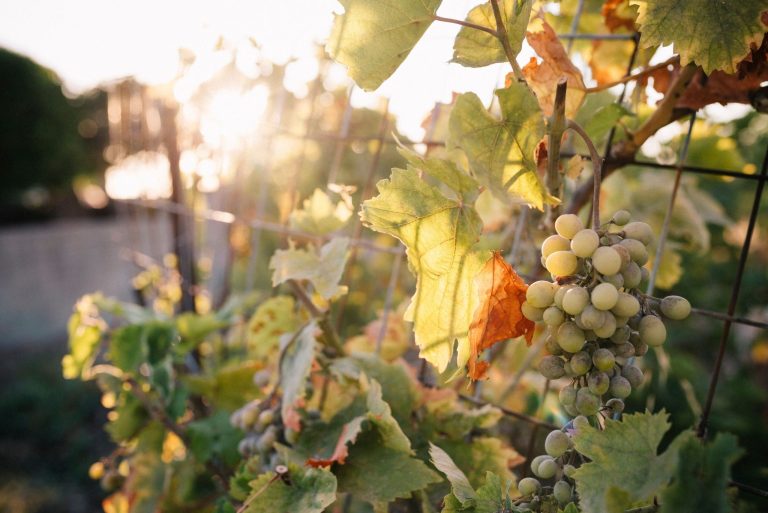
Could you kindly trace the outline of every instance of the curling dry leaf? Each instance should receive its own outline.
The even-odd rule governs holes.
[[[475,279],[481,303],[475,313],[470,329],[469,336],[471,351],[469,362],[469,375],[471,379],[479,379],[483,377],[488,367],[488,362],[477,361],[482,352],[496,343],[511,338],[525,336],[527,344],[530,345],[536,324],[522,316],[521,306],[525,299],[527,286],[514,270],[497,251]]]

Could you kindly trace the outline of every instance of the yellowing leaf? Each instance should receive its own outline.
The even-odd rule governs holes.
[[[719,69],[734,74],[738,62],[748,54],[751,45],[759,46],[768,27],[761,20],[761,13],[768,9],[765,0],[714,1],[708,0],[630,0],[630,4],[638,6],[639,10],[637,20],[641,31],[640,46],[644,47],[673,44],[675,52],[679,53],[682,66],[692,62],[702,67],[706,74]]]
[[[484,376],[489,364],[478,360],[482,352],[496,343],[511,338],[524,336],[529,346],[531,342],[536,324],[523,316],[521,307],[526,298],[527,285],[504,259],[498,251],[493,256],[475,278],[481,303],[475,313],[470,327],[469,338],[471,349],[469,361],[469,378],[476,380]]]
[[[634,31],[634,21],[636,17],[636,10],[630,5],[629,0],[606,0],[601,9],[601,13],[604,18],[606,27],[613,33],[620,29],[626,29],[630,31]]]
[[[363,203],[361,218],[372,229],[398,238],[405,244],[410,269],[417,277],[417,288],[404,318],[414,323],[415,337],[422,357],[437,367],[440,372],[445,370],[453,355],[454,343],[458,340],[458,364],[463,367],[469,356],[468,331],[471,318],[477,304],[477,293],[472,281],[490,255],[487,251],[480,253],[472,250],[481,232],[482,226],[479,216],[473,207],[456,198],[449,198],[437,188],[428,184],[420,178],[418,170],[409,165],[407,170],[393,169],[390,179],[380,181],[377,185],[379,195]]]
[[[556,203],[555,199],[548,195],[537,173],[537,165],[534,154],[537,145],[545,133],[543,116],[533,94],[524,84],[512,82],[509,88],[497,90],[502,116],[500,120],[488,113],[481,101],[473,92],[460,95],[451,113],[450,130],[452,142],[463,149],[467,155],[471,169],[478,181],[501,199],[508,200],[510,194],[521,198],[542,210],[545,203]]]
[[[552,116],[556,89],[559,78],[566,78],[568,85],[566,98],[565,113],[566,117],[572,119],[578,111],[586,95],[582,74],[571,61],[565,49],[551,26],[544,21],[541,21],[541,30],[533,32],[528,32],[526,38],[530,45],[543,60],[540,64],[534,57],[523,69],[523,73],[538,100],[540,106],[545,115]]]
[[[286,482],[278,478],[274,472],[269,472],[261,475],[255,480],[250,483],[252,496],[245,500],[245,506],[242,513],[321,513],[336,500],[336,492],[337,484],[335,476],[330,472],[323,469],[308,468],[289,464],[290,481]]]
[[[277,250],[270,261],[269,268],[273,270],[272,284],[276,286],[289,280],[309,280],[317,293],[327,300],[331,299],[346,292],[346,288],[339,285],[346,261],[349,241],[347,238],[335,238],[321,247],[319,253],[311,249],[307,250],[300,250],[292,248],[287,250]]]
[[[280,361],[280,383],[283,393],[281,409],[283,421],[287,427],[297,431],[301,428],[296,408],[301,406],[305,396],[306,382],[310,374],[315,355],[315,349],[316,343],[315,336],[318,329],[315,322],[310,322],[298,333],[294,337],[290,338],[282,349]]]
[[[401,64],[430,25],[441,0],[339,0],[344,8],[344,14],[336,16],[326,48],[328,52],[334,59],[348,67],[349,76],[364,90],[373,90],[379,87]]]
[[[480,67],[500,62],[506,62],[507,58],[499,39],[489,33],[468,27],[462,27],[455,39],[453,61],[468,67]],[[524,35],[530,16],[533,0],[502,0],[500,7],[501,17],[504,23],[512,52],[516,55],[520,52]],[[465,21],[496,30],[496,22],[491,3],[487,2],[474,7],[469,13]]]
[[[565,174],[567,177],[575,180],[578,179],[585,166],[585,162],[583,158],[579,155],[575,155],[568,160],[565,169]]]
[[[62,360],[63,375],[65,379],[86,378],[89,374],[90,368],[95,358],[102,335],[107,328],[106,324],[99,315],[98,308],[94,301],[94,296],[85,295],[75,305],[74,312],[70,318],[67,325],[69,339],[68,343],[70,351]]]
[[[313,192],[312,196],[303,202],[303,208],[291,212],[289,219],[291,228],[318,235],[326,235],[343,227],[351,216],[352,212],[350,205],[343,201],[334,204],[328,194],[318,188]]]
[[[291,296],[280,295],[268,299],[261,304],[248,321],[246,332],[246,342],[250,356],[254,358],[263,358],[278,346],[280,335],[293,332],[299,327],[300,320],[295,308],[295,301]]]

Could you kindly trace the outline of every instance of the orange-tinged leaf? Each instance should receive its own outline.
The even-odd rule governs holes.
[[[344,464],[349,454],[349,444],[354,442],[361,429],[361,419],[354,419],[353,421],[343,426],[333,453],[329,458],[311,458],[307,459],[306,464],[314,468],[327,467],[331,466],[333,463]]]
[[[634,31],[635,25],[635,20],[637,15],[635,6],[630,6],[628,0],[606,0],[600,12],[604,18],[606,27],[613,33],[622,28],[628,29],[630,31]]]
[[[530,87],[536,95],[542,111],[548,116],[552,115],[557,84],[560,78],[565,77],[568,83],[565,112],[567,118],[573,118],[584,100],[586,87],[579,69],[571,62],[565,49],[550,25],[541,19],[540,30],[526,33],[526,40],[543,60],[539,63],[534,57],[523,69],[523,73]]]
[[[475,312],[469,331],[469,336],[471,351],[469,361],[469,378],[476,380],[482,378],[488,369],[488,364],[478,360],[482,351],[501,341],[511,338],[525,336],[527,344],[530,346],[534,332],[535,324],[523,316],[521,306],[525,299],[527,286],[514,270],[503,258],[499,252],[495,252],[475,278],[480,304]]]

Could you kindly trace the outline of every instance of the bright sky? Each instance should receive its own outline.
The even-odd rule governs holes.
[[[70,91],[81,92],[104,82],[131,75],[150,83],[165,82],[175,75],[179,47],[198,48],[211,47],[218,36],[223,33],[229,40],[244,40],[250,35],[262,45],[267,57],[281,63],[292,57],[311,58],[314,42],[323,42],[329,30],[334,10],[340,12],[342,7],[334,0],[147,0],[124,2],[113,0],[29,0],[14,2],[5,0],[0,7],[0,45],[29,56],[58,73]],[[494,85],[504,77],[500,65],[471,70],[447,63],[451,58],[453,38],[460,27],[442,23],[435,23],[395,75],[374,94],[356,92],[352,100],[358,105],[373,105],[382,94],[392,97],[390,108],[399,118],[399,128],[412,137],[420,137],[419,123],[436,101],[449,101],[452,93],[474,90],[488,101]],[[480,0],[456,0],[444,3],[439,14],[460,19]],[[522,55],[519,61],[526,62],[529,56]]]

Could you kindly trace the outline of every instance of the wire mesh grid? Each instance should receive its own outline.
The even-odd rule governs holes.
[[[173,242],[169,247],[178,257],[183,284],[182,309],[193,310],[195,289],[194,266],[195,243],[205,245],[197,234],[199,226],[209,223],[227,226],[228,231],[237,226],[248,228],[250,252],[244,286],[248,291],[256,286],[256,273],[267,273],[267,263],[259,259],[266,234],[283,244],[289,239],[319,243],[329,241],[331,236],[320,236],[290,227],[284,220],[267,218],[268,188],[264,178],[260,178],[255,207],[246,212],[242,207],[242,199],[228,203],[229,209],[205,208],[185,197],[179,176],[179,151],[174,130],[166,131],[166,127],[174,125],[172,112],[164,112],[163,123],[165,138],[162,142],[169,155],[174,193],[170,200],[121,200],[120,211],[129,217],[131,228],[122,243],[127,257],[139,263],[163,246],[162,234],[151,227],[151,215],[165,216],[171,222]],[[285,92],[275,100],[277,105],[263,133],[265,157],[262,162],[261,175],[268,176],[273,170],[274,142],[280,137],[298,140],[300,149],[295,174],[301,174],[310,142],[333,146],[332,158],[326,174],[326,187],[330,188],[337,182],[345,153],[354,145],[368,145],[368,163],[362,174],[360,202],[373,196],[376,180],[387,176],[390,169],[382,169],[380,158],[384,149],[399,144],[429,149],[444,145],[444,141],[434,139],[435,128],[444,114],[440,104],[436,104],[421,142],[391,135],[393,128],[386,101],[381,105],[379,126],[376,134],[360,135],[352,131],[352,98],[356,89],[351,85],[344,99],[343,111],[335,131],[318,131],[315,106],[322,91],[322,71],[309,89],[308,103],[310,107],[304,119],[304,131],[298,132],[285,124]],[[737,324],[763,329],[768,328],[768,322],[736,315],[740,292],[754,235],[765,182],[768,178],[768,147],[759,172],[754,173],[698,166],[686,163],[696,117],[695,112],[689,116],[687,129],[675,163],[663,163],[636,158],[622,164],[675,172],[647,292],[651,296],[669,231],[669,226],[682,178],[686,174],[736,179],[755,183],[754,197],[727,308],[724,312],[693,308],[693,314],[723,322],[718,349],[715,355],[705,403],[696,429],[700,437],[706,437],[714,400],[732,327]],[[382,282],[386,284],[380,315],[382,321],[375,343],[376,352],[381,351],[396,290],[408,293],[402,280],[403,247],[374,238],[356,218],[349,230],[351,254],[343,283],[352,289],[356,286],[349,270],[356,265],[360,251],[383,255],[391,259],[390,274]],[[591,34],[578,32],[585,0],[579,0],[569,33],[560,35],[570,53],[575,41],[596,41],[605,40],[632,41],[633,47],[624,77],[630,77],[638,52],[638,34]],[[529,460],[541,428],[554,429],[559,427],[545,420],[495,404],[505,415],[532,424],[527,454]],[[518,259],[525,224],[529,217],[528,208],[521,207],[516,221],[510,228],[510,246],[505,258],[513,263]],[[226,297],[232,268],[232,248],[228,247],[215,265],[223,269],[225,287],[219,297]],[[475,405],[489,404],[482,399],[482,383],[477,383],[472,394],[459,394],[462,400]],[[613,126],[602,153],[605,163],[609,163],[617,128]],[[743,491],[768,498],[768,492],[743,483],[731,482]],[[346,303],[344,298],[335,310],[335,323],[342,324]],[[623,83],[615,102],[622,104],[629,87],[628,83]],[[533,347],[522,367],[529,365],[541,348]],[[299,202],[295,179],[291,184],[294,206]],[[520,381],[521,371],[511,382],[507,391],[513,390]],[[559,156],[566,158],[578,154],[566,149]],[[544,385],[540,399],[548,393],[549,381]],[[127,130],[125,120],[120,120],[122,129]]]

